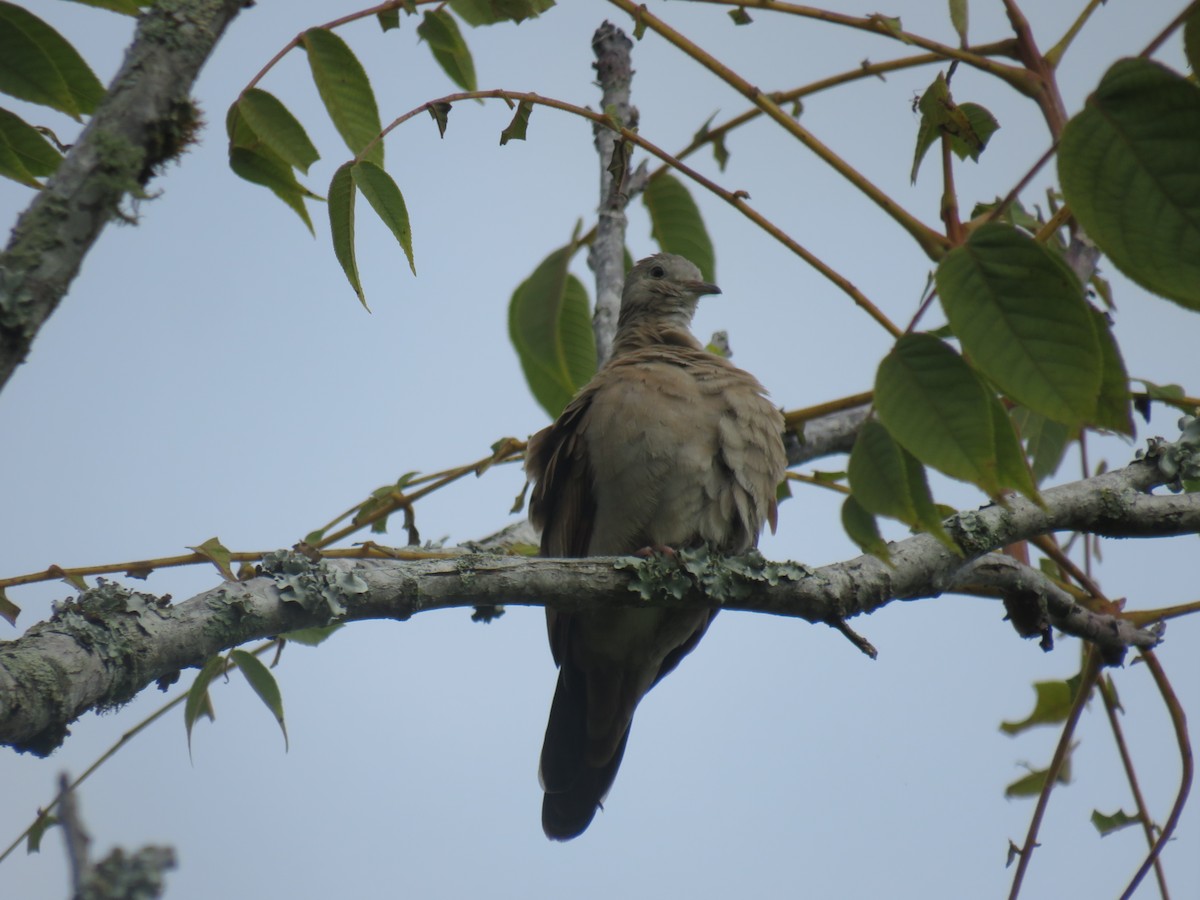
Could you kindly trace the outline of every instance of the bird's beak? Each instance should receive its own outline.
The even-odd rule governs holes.
[[[713,294],[718,294],[722,293],[721,289],[715,284],[701,281],[687,281],[682,284],[688,291],[698,295]]]

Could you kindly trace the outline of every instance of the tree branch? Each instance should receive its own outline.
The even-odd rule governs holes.
[[[192,140],[200,125],[199,113],[190,100],[191,86],[224,30],[247,0],[160,0],[141,20],[123,64],[91,120],[47,184],[21,216],[0,259],[0,390],[29,352],[33,339],[67,292],[86,255],[108,221],[120,215],[119,207],[127,196],[143,197],[145,185],[165,162],[179,155]]]
[[[118,707],[152,682],[172,683],[183,668],[200,666],[220,651],[253,640],[329,623],[384,618],[403,620],[430,609],[515,604],[582,610],[617,604],[674,606],[701,603],[733,609],[790,616],[832,625],[895,601],[934,597],[994,569],[993,577],[1044,594],[1052,623],[1096,642],[1110,657],[1125,646],[1150,647],[1161,639],[1158,630],[1134,630],[1117,618],[1091,613],[1048,591],[1023,566],[1000,574],[993,556],[964,572],[964,566],[1007,544],[1051,531],[1072,530],[1117,537],[1175,535],[1200,531],[1200,494],[1155,496],[1148,490],[1173,480],[1184,442],[1157,445],[1156,456],[1100,476],[1044,491],[1044,508],[1020,498],[951,517],[945,524],[963,554],[958,555],[927,534],[890,544],[891,566],[869,555],[816,569],[793,563],[766,563],[761,558],[725,559],[684,551],[677,562],[600,557],[583,560],[527,559],[467,553],[455,558],[410,562],[394,560],[314,560],[288,551],[264,558],[260,576],[243,583],[227,583],[177,605],[106,582],[57,609],[53,617],[0,648],[0,742],[21,750],[46,755],[64,741],[68,724],[88,710]]]

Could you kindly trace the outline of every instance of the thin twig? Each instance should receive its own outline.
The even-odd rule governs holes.
[[[1175,732],[1181,759],[1181,769],[1180,786],[1170,813],[1160,832],[1157,840],[1121,896],[1121,900],[1128,900],[1132,895],[1173,834],[1189,796],[1194,776],[1194,762],[1185,713],[1162,667],[1153,651],[1145,648],[1142,652],[1142,657],[1150,671],[1168,709]]]
[[[1045,782],[1041,791],[1023,844],[1018,853],[1018,862],[1008,900],[1017,898],[1034,849],[1037,845],[1036,840],[1050,797],[1071,748],[1071,740],[1080,716],[1100,671],[1100,655],[1091,645],[1087,645],[1083,669],[1078,687],[1053,757],[1045,775]]]

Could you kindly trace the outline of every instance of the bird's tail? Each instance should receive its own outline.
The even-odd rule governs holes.
[[[584,680],[568,662],[560,670],[550,712],[541,756],[539,776],[545,793],[542,811],[543,830],[548,838],[564,841],[578,836],[587,828],[614,781],[624,753],[629,734],[627,725],[612,756],[600,767],[588,763],[587,698]]]

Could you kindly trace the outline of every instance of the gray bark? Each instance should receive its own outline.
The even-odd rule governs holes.
[[[67,292],[86,255],[108,221],[121,215],[120,206],[127,197],[139,197],[162,164],[181,153],[199,127],[198,113],[190,98],[191,87],[224,30],[247,0],[160,0],[141,20],[123,64],[91,120],[47,184],[21,216],[0,259],[0,390],[29,352],[33,339]]]

